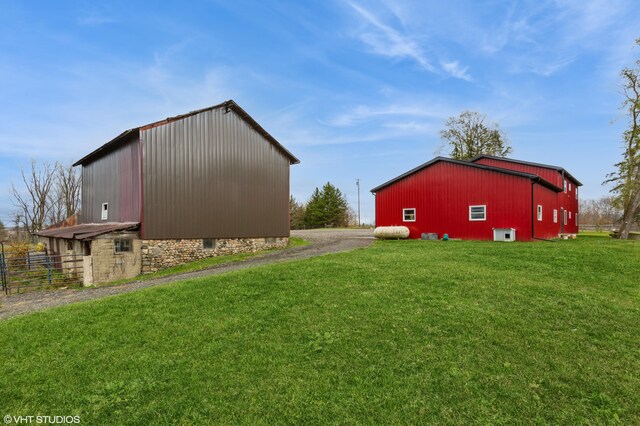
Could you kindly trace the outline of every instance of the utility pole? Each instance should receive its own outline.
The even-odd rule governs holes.
[[[358,191],[358,226],[361,226],[360,209],[360,180],[358,177],[356,180],[356,183]]]

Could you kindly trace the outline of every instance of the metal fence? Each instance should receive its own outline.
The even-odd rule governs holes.
[[[81,284],[83,280],[83,256],[72,254],[52,254],[47,251],[27,251],[23,253],[6,252],[3,244],[0,256],[0,274],[2,285],[2,290],[7,294],[17,293],[31,289],[46,287],[63,287],[68,285]]]

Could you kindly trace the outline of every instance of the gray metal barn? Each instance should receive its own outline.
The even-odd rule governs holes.
[[[127,243],[124,247],[130,250],[140,246],[140,265],[143,273],[204,257],[286,245],[289,235],[289,166],[300,161],[294,156],[233,101],[233,99],[217,105],[128,130],[76,162],[73,166],[82,166],[82,209],[77,225],[116,223],[138,223],[140,228],[137,234],[140,244]],[[120,238],[114,238],[113,253],[122,248]],[[93,273],[93,282],[102,280]],[[93,255],[93,265],[100,261]]]

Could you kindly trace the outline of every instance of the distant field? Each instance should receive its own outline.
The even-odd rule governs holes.
[[[83,424],[328,423],[537,423],[640,424],[640,242],[581,235],[576,241],[521,243],[394,241],[377,242],[370,248],[177,283],[92,302],[68,306],[0,322],[0,415],[79,415]]]

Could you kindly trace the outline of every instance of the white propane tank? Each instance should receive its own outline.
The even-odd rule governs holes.
[[[379,227],[376,227],[374,231],[374,237],[381,239],[405,239],[409,237],[410,232],[408,228],[404,226],[383,226]]]

